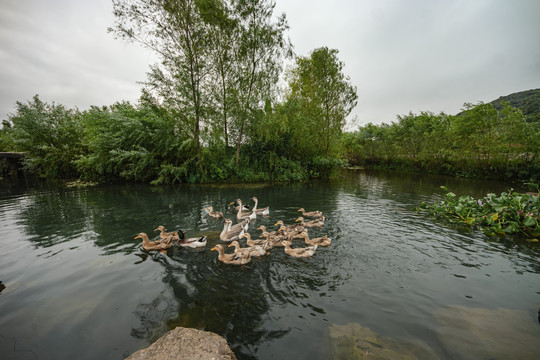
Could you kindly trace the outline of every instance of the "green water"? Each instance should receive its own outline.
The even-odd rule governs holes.
[[[440,185],[447,185],[454,193],[479,196],[508,189],[508,184],[416,175],[353,171],[346,171],[342,179],[328,183],[303,184],[151,187],[144,185],[110,185],[84,189],[35,188],[22,183],[17,187],[3,186],[0,201],[0,349],[1,359],[121,359],[152,342],[177,325],[216,332],[225,337],[239,359],[337,359],[331,330],[353,325],[367,328],[385,339],[421,348],[420,358],[458,359],[477,358],[531,358],[540,351],[540,329],[537,312],[540,305],[540,250],[523,242],[516,244],[503,238],[493,242],[479,231],[450,227],[412,209],[420,202],[441,199]],[[323,211],[327,218],[324,228],[310,230],[311,237],[327,234],[333,241],[330,248],[319,248],[312,259],[293,259],[277,247],[269,255],[240,267],[221,264],[211,247],[218,243],[223,224],[207,216],[204,208],[210,205],[223,212],[230,201],[239,197],[246,201],[257,195],[261,206],[270,206],[271,217],[257,219],[248,231],[256,238],[259,224],[272,229],[277,219],[292,224],[302,208]],[[208,246],[203,249],[171,248],[167,254],[147,253],[134,238],[140,231],[156,237],[155,227],[164,224],[169,231],[182,228],[191,236],[208,234]],[[492,335],[484,329],[497,328]]]

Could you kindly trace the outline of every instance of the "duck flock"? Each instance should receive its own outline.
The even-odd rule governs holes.
[[[302,214],[293,225],[285,225],[281,219],[273,226],[280,226],[276,231],[269,231],[263,224],[257,228],[261,233],[259,239],[252,239],[251,234],[247,232],[251,222],[258,216],[270,216],[270,207],[258,208],[258,200],[255,196],[252,199],[255,203],[251,210],[239,199],[230,204],[236,212],[237,223],[233,225],[233,220],[225,217],[222,212],[214,211],[212,206],[207,207],[208,215],[217,219],[223,219],[224,227],[220,234],[220,240],[228,244],[227,248],[234,247],[234,252],[227,252],[223,244],[217,244],[211,250],[218,252],[218,260],[226,264],[241,265],[249,263],[253,257],[260,257],[270,254],[269,250],[275,247],[283,247],[286,254],[298,258],[304,257],[311,258],[319,246],[330,246],[332,240],[326,236],[314,238],[309,237],[308,228],[313,227],[323,228],[325,217],[321,211],[306,212],[304,208],[298,209]],[[141,232],[134,238],[143,240],[142,247],[149,252],[155,250],[164,252],[175,244],[183,247],[200,248],[205,247],[207,243],[207,236],[185,238],[185,231],[179,230],[172,232],[167,232],[165,227],[160,225],[154,231],[160,231],[159,240],[151,241],[146,233]],[[302,240],[306,245],[299,247],[292,247],[294,238]],[[240,242],[245,239],[245,247],[240,246]],[[305,218],[311,218],[307,222]]]

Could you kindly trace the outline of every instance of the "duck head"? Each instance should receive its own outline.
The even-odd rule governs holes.
[[[179,240],[184,240],[185,238],[185,234],[186,232],[181,229],[179,229],[174,232],[175,237],[176,236],[178,236]]]

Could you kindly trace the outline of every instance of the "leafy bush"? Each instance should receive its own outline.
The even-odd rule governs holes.
[[[4,127],[9,127],[9,138],[5,138],[15,150],[26,152],[28,156],[24,157],[24,164],[27,170],[46,177],[67,177],[76,176],[75,161],[85,150],[82,140],[84,132],[81,120],[81,114],[76,110],[67,109],[61,105],[43,103],[36,94],[32,100],[27,103],[16,102],[16,113],[9,115]]]
[[[487,235],[520,233],[527,236],[540,237],[540,203],[538,194],[518,193],[511,190],[504,192],[499,196],[491,193],[481,199],[475,199],[470,196],[464,196],[458,197],[443,186],[443,190],[447,191],[445,197],[441,202],[429,205],[423,202],[418,209],[453,223],[458,223],[481,227]]]

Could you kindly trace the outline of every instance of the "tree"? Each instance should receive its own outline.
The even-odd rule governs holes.
[[[491,103],[486,104],[482,102],[476,105],[465,103],[463,112],[455,117],[453,124],[455,147],[459,153],[459,156],[469,159],[475,159],[478,165],[489,166],[491,161],[496,154],[497,144],[496,128],[498,123],[498,112]]]
[[[236,66],[235,73],[237,80],[235,87],[234,101],[235,107],[236,143],[236,164],[238,164],[241,146],[243,142],[249,122],[248,118],[253,114],[258,107],[262,107],[267,99],[272,98],[272,91],[276,88],[282,69],[282,57],[292,56],[292,47],[284,35],[288,27],[286,16],[282,13],[274,23],[272,17],[275,1],[271,0],[235,0],[233,5],[239,28],[238,41],[235,47]]]
[[[210,60],[212,63],[212,67],[210,93],[212,97],[212,115],[216,114],[217,120],[215,125],[216,133],[219,139],[223,133],[223,139],[226,149],[229,145],[229,120],[231,109],[235,83],[235,57],[234,55],[236,43],[235,39],[239,32],[239,23],[230,4],[224,3],[219,5],[215,2],[208,2],[203,12],[203,16],[210,27],[211,34],[210,38],[211,46]]]
[[[79,111],[68,109],[61,105],[48,104],[40,100],[38,95],[35,95],[32,100],[27,103],[16,102],[16,113],[8,115],[8,121],[3,125],[11,127],[10,133],[15,149],[28,153],[23,162],[28,169],[44,176],[53,177],[66,177],[75,176],[75,160],[86,151],[82,141],[84,132]]]
[[[309,57],[297,57],[296,66],[290,73],[290,81],[291,97],[299,98],[304,103],[304,109],[311,118],[311,129],[319,136],[319,142],[323,147],[325,156],[328,157],[333,142],[337,142],[345,124],[346,118],[357,104],[356,87],[350,83],[350,79],[343,74],[344,63],[337,58],[338,50],[321,47],[313,51]]]
[[[219,4],[220,0],[113,0],[115,23],[114,28],[109,28],[116,36],[131,42],[137,42],[154,51],[160,57],[160,63],[151,66],[146,85],[149,90],[153,92],[172,109],[176,111],[182,124],[190,128],[194,139],[196,156],[200,158],[201,128],[206,100],[203,86],[211,68],[208,55],[211,47],[209,27],[202,14],[204,9],[208,9],[210,3]]]

